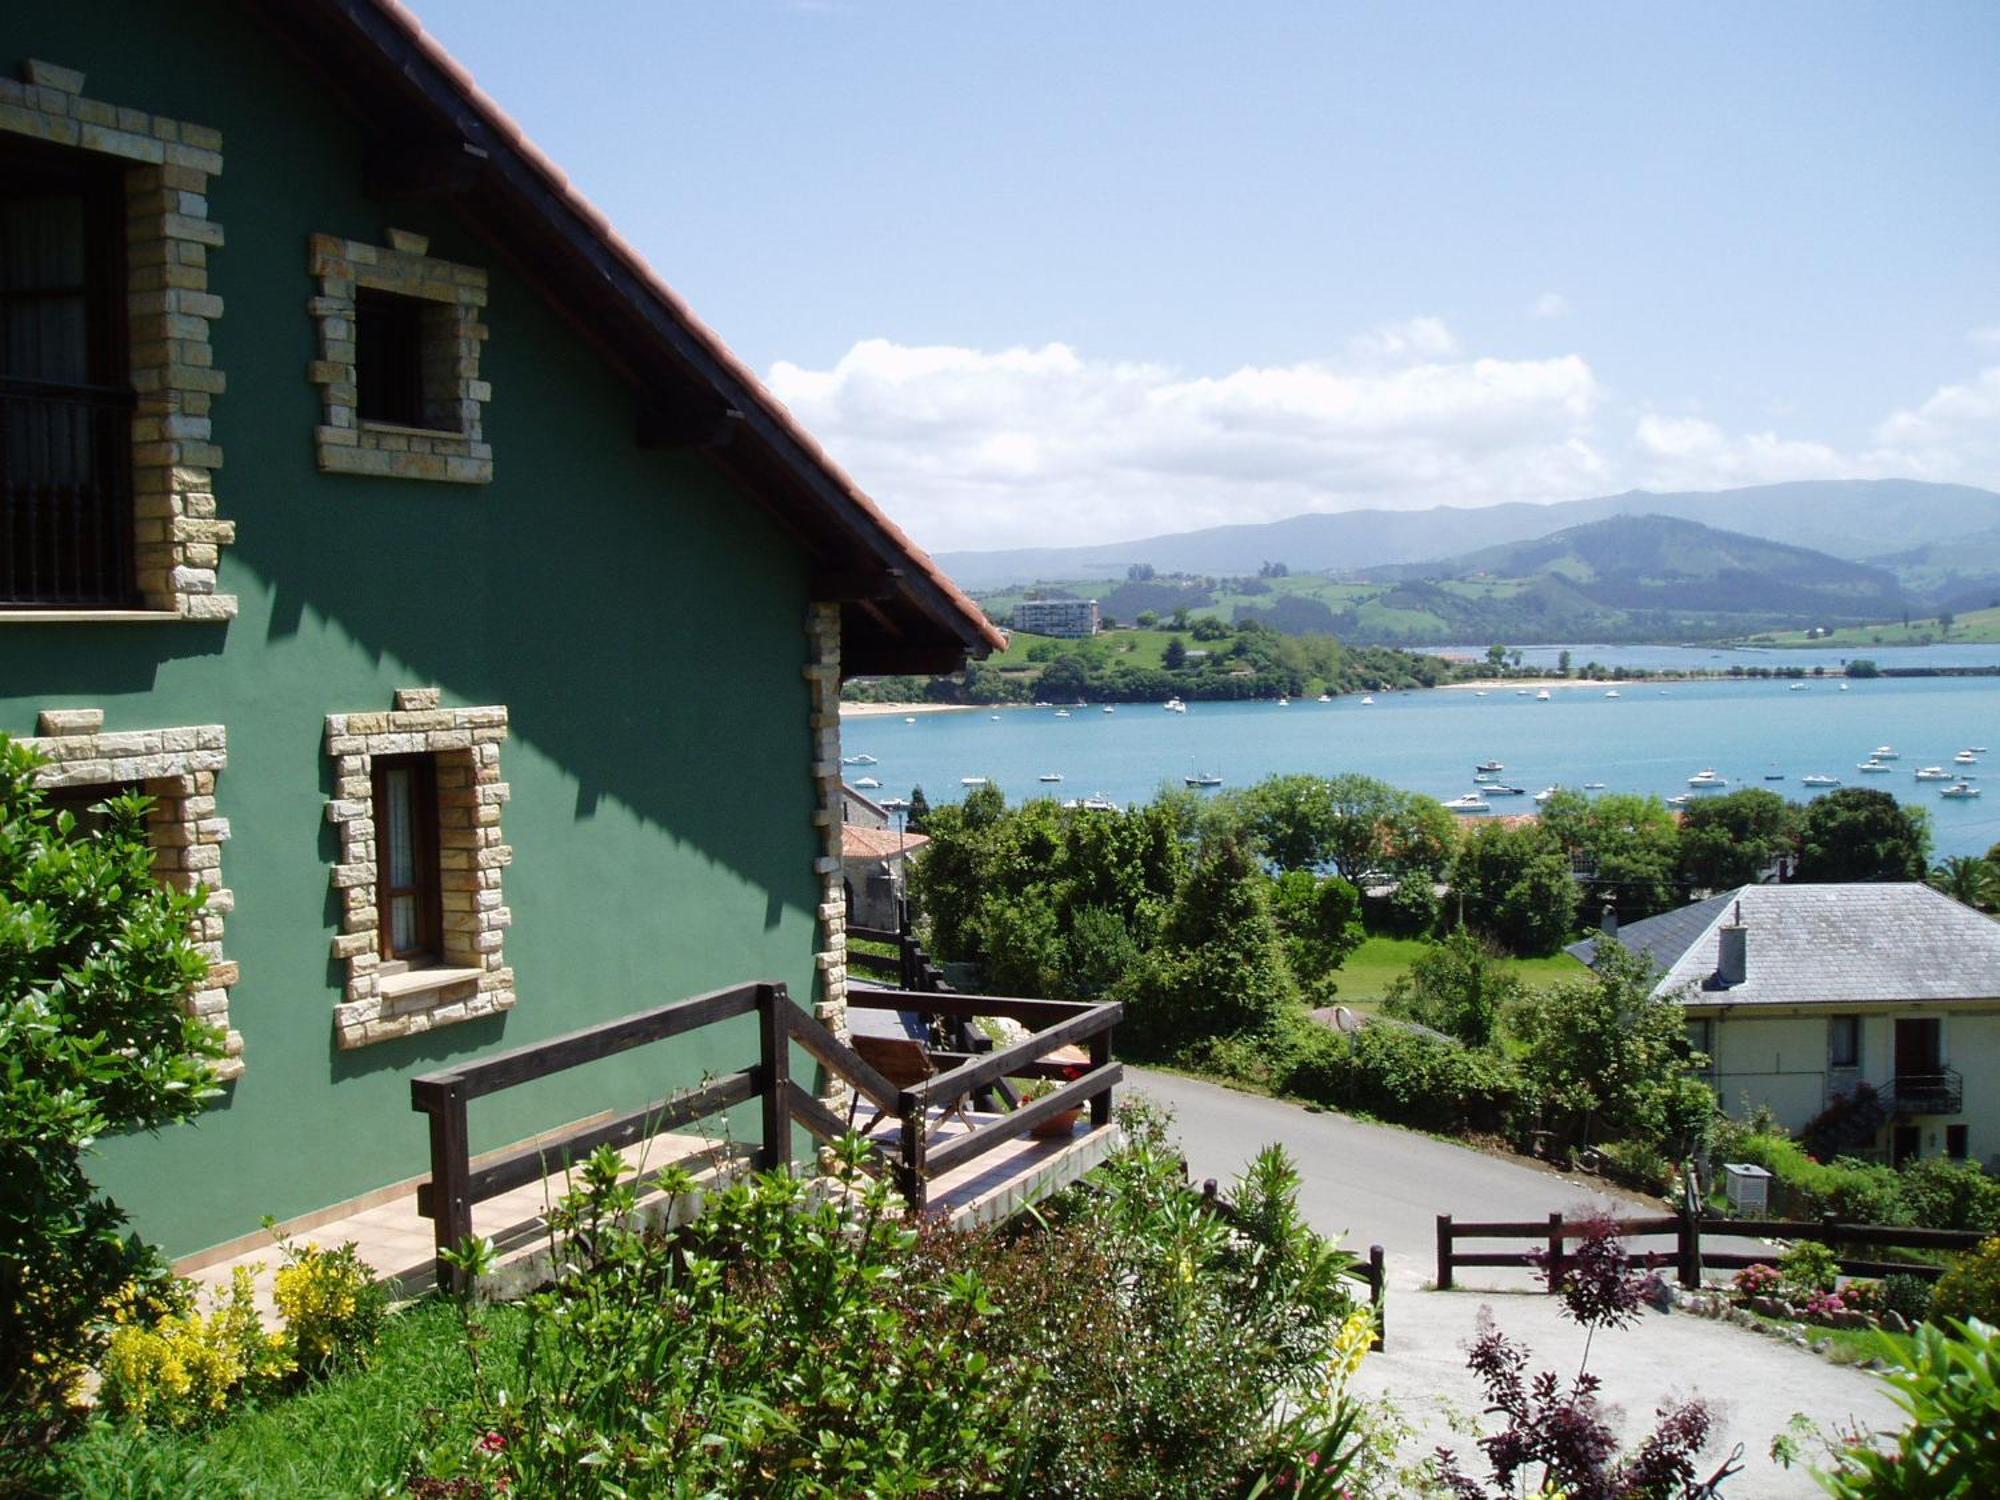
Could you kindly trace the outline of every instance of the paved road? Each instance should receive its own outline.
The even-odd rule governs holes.
[[[1582,1354],[1582,1332],[1559,1317],[1553,1298],[1528,1293],[1530,1273],[1505,1269],[1461,1271],[1453,1294],[1426,1290],[1435,1276],[1435,1218],[1445,1211],[1460,1219],[1531,1219],[1592,1206],[1630,1207],[1620,1196],[1596,1192],[1564,1175],[1493,1158],[1445,1142],[1167,1074],[1130,1070],[1137,1089],[1174,1108],[1177,1133],[1194,1177],[1229,1183],[1258,1149],[1274,1141],[1286,1146],[1302,1170],[1301,1204],[1314,1224],[1360,1252],[1373,1242],[1385,1248],[1389,1283],[1388,1348],[1368,1360],[1358,1383],[1368,1393],[1390,1395],[1419,1432],[1412,1451],[1453,1446],[1472,1473],[1484,1473],[1470,1440],[1450,1428],[1454,1414],[1478,1414],[1484,1401],[1463,1360],[1481,1311],[1535,1351],[1536,1362],[1569,1374]],[[1729,1325],[1678,1315],[1649,1315],[1637,1329],[1603,1335],[1593,1345],[1590,1368],[1604,1380],[1604,1399],[1629,1417],[1621,1429],[1628,1440],[1647,1429],[1661,1398],[1701,1395],[1718,1415],[1713,1461],[1741,1442],[1747,1469],[1726,1488],[1730,1500],[1819,1495],[1804,1473],[1781,1471],[1766,1458],[1771,1437],[1799,1410],[1828,1427],[1857,1421],[1885,1431],[1901,1424],[1878,1379]]]

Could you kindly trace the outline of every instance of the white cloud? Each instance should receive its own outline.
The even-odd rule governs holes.
[[[1572,310],[1569,300],[1557,291],[1544,291],[1529,308],[1529,316],[1539,319],[1557,319],[1567,317]]]
[[[1063,343],[995,350],[863,340],[824,370],[780,361],[769,373],[770,387],[922,545],[940,550],[1109,541],[1226,523],[1267,521],[1312,511],[1559,500],[1629,488],[1700,489],[1814,478],[1904,476],[2000,486],[2000,365],[1882,420],[1867,440],[1846,445],[1770,430],[1737,432],[1707,417],[1613,404],[1582,354],[1519,360],[1467,351],[1442,320],[1424,316],[1346,339],[1338,356],[1210,373],[1094,357]]]
[[[920,542],[939,549],[1114,539],[1227,522],[1270,520],[1310,510],[1466,504],[1591,492],[1607,477],[1589,436],[1600,393],[1590,365],[1576,354],[1537,361],[1465,356],[1441,320],[1424,318],[1362,334],[1340,358],[1198,376],[1159,365],[1092,359],[1063,344],[997,351],[864,340],[823,371],[781,362],[769,372],[770,387]]]

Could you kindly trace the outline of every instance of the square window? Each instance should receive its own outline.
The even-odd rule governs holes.
[[[454,433],[464,431],[455,373],[458,317],[455,305],[363,287],[356,292],[357,411],[363,421]]]
[[[383,960],[417,964],[435,963],[441,956],[442,919],[436,762],[429,754],[377,757],[373,770],[375,819],[377,832],[380,953]]]
[[[1829,1066],[1835,1068],[1856,1068],[1860,1066],[1860,1019],[1856,1016],[1837,1016],[1829,1018]]]
[[[109,798],[145,790],[142,785],[129,782],[107,783],[51,788],[44,791],[45,805],[54,813],[68,812],[75,818],[79,830],[89,833],[100,831],[107,822],[103,805]]]

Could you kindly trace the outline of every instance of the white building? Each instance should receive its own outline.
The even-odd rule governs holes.
[[[1866,1085],[1874,1089],[1888,1114],[1872,1152],[1890,1161],[1937,1155],[1973,1160],[2000,1171],[2000,923],[1919,883],[1827,885],[1753,885],[1616,929],[1610,938],[1650,958],[1663,974],[1654,993],[1675,995],[1687,1012],[1691,1044],[1712,1059],[1711,1082],[1729,1113],[1764,1107],[1795,1132],[1836,1099]],[[1569,951],[1589,964],[1604,937],[1574,944]]]
[[[1023,632],[1060,637],[1088,638],[1095,635],[1100,627],[1098,602],[1094,599],[1043,599],[1022,601],[1014,606],[1012,613],[1013,628]]]

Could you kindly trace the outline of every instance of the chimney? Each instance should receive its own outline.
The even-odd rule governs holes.
[[[1599,925],[1600,929],[1606,936],[1615,937],[1618,931],[1618,918],[1615,906],[1612,902],[1606,902],[1603,906]]]
[[[1747,929],[1742,920],[1740,901],[1735,904],[1730,921],[1719,929],[1719,949],[1715,979],[1718,987],[1728,987],[1743,983],[1747,975]]]

